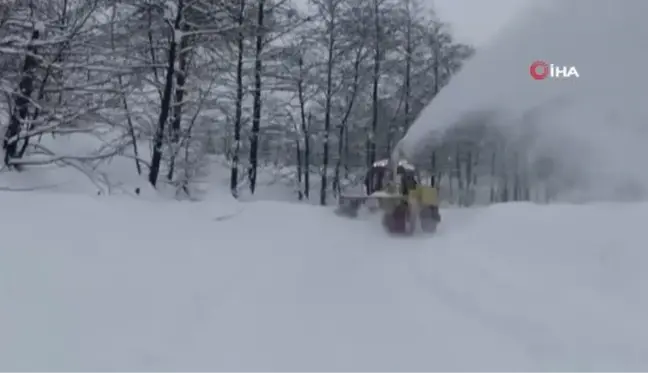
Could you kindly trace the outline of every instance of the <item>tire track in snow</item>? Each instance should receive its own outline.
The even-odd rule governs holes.
[[[544,325],[532,321],[511,313],[502,313],[482,305],[467,287],[473,284],[491,283],[494,289],[499,289],[503,285],[508,286],[508,284],[500,283],[486,271],[478,268],[465,260],[457,261],[455,256],[442,255],[440,251],[436,251],[434,258],[438,264],[426,271],[421,268],[420,256],[416,255],[407,257],[406,264],[413,281],[422,290],[430,296],[501,335],[505,335],[514,340],[525,350],[528,356],[541,366],[544,361],[556,361],[556,357],[562,357],[565,362],[570,355],[559,346],[558,340],[549,333]],[[442,276],[449,269],[463,273],[465,289],[461,290],[461,284],[453,285]],[[449,265],[450,261],[455,262]]]

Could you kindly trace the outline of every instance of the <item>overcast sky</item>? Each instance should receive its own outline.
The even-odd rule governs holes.
[[[525,7],[530,0],[426,0],[433,6],[442,20],[451,23],[454,33],[461,41],[470,43],[478,47],[482,45],[497,33],[500,27],[507,23],[515,14]]]
[[[506,24],[514,15],[526,6],[530,1],[543,1],[541,0],[420,0],[424,4],[429,4],[430,8],[434,9],[442,20],[451,24],[453,30],[459,41],[469,43],[479,47],[489,40],[498,32],[499,28]],[[304,6],[308,0],[296,0],[297,4]]]

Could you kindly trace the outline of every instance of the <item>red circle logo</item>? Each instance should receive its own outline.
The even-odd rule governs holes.
[[[532,78],[536,80],[544,80],[549,75],[550,67],[546,62],[542,61],[534,61],[530,66],[530,67],[529,71]]]

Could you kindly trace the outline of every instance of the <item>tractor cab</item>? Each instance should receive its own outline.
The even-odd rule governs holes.
[[[377,191],[385,189],[392,181],[396,183],[396,185],[400,185],[401,194],[407,195],[409,191],[415,188],[419,182],[418,174],[415,167],[407,162],[403,161],[400,161],[396,169],[397,177],[392,177],[392,170],[389,163],[389,160],[386,159],[375,162],[371,168],[367,172],[365,179],[365,186],[367,195],[370,195]]]

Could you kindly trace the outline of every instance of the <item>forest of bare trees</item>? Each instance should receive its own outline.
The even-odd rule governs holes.
[[[34,165],[56,164],[92,174],[99,164],[115,157],[130,158],[133,170],[155,187],[166,186],[190,195],[192,182],[206,177],[217,165],[229,169],[230,191],[235,197],[263,187],[258,180],[261,170],[274,169],[295,187],[295,199],[316,201],[323,206],[349,185],[353,185],[366,167],[381,157],[386,157],[417,116],[475,52],[472,47],[454,40],[450,27],[420,0],[49,0],[18,0],[0,7],[0,89],[5,96],[0,102],[0,126],[3,132],[4,172],[19,172]],[[470,204],[466,195],[477,179],[476,169],[487,169],[490,164],[474,142],[455,141],[441,149],[432,150],[423,167],[463,194],[452,197],[458,203]],[[80,136],[101,138],[99,147],[62,152],[49,148],[42,139]],[[521,198],[521,187],[506,188],[491,186],[491,201]]]

